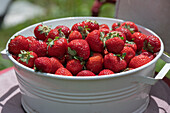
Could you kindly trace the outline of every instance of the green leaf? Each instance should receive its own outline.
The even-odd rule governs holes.
[[[123,53],[121,57],[123,58],[121,59],[124,59],[126,55],[126,53]]]
[[[68,48],[68,53],[73,56],[74,56],[78,53],[74,50],[72,50],[69,46]]]
[[[55,39],[56,40],[57,40],[61,37],[56,36]]]
[[[124,40],[124,37],[119,37],[123,40]]]

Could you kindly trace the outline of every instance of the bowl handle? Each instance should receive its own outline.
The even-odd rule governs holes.
[[[5,59],[9,59],[7,54],[7,50],[5,49],[0,52],[3,58]]]
[[[132,77],[133,81],[133,82],[137,82],[144,83],[149,85],[153,85],[159,80],[163,79],[164,77],[170,69],[170,57],[167,55],[163,53],[161,57],[159,57],[167,63],[164,65],[164,66],[156,76],[155,78],[143,76],[134,76]]]

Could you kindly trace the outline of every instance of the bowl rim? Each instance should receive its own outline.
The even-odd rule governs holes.
[[[146,30],[147,31],[151,33],[157,37],[158,37],[161,43],[161,48],[157,55],[153,60],[146,64],[142,66],[135,69],[124,72],[117,73],[108,75],[98,76],[85,76],[81,77],[75,76],[69,76],[57,75],[48,73],[38,72],[34,72],[36,71],[32,69],[23,65],[15,60],[12,56],[13,55],[8,52],[8,45],[11,39],[12,39],[17,35],[22,32],[41,23],[45,24],[51,22],[59,21],[64,20],[69,20],[82,19],[86,20],[87,19],[91,19],[96,20],[94,19],[99,19],[107,21],[107,20],[111,21],[115,21],[124,22],[128,20],[115,19],[115,18],[98,17],[65,17],[67,18],[62,18],[49,20],[37,23],[29,26],[15,33],[8,41],[6,45],[6,52],[9,59],[16,65],[22,68],[23,69],[35,74],[36,75],[47,77],[58,79],[73,80],[89,80],[106,79],[120,77],[129,75],[134,73],[139,72],[139,71],[144,69],[155,63],[160,58],[163,53],[164,49],[164,45],[160,37],[155,33],[153,31],[138,24],[135,24],[139,27]]]

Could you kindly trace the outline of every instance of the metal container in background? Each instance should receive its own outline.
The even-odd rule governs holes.
[[[167,55],[163,54],[164,46],[159,36],[150,30],[142,26],[138,25],[139,30],[143,33],[147,35],[155,35],[160,39],[161,43],[161,49],[156,57],[150,62],[145,65],[130,71],[104,76],[82,77],[55,75],[53,74],[37,72],[17,62],[8,51],[8,42],[5,50],[0,53],[5,57],[8,58],[13,62],[15,69],[16,75],[18,79],[19,84],[22,95],[21,101],[24,108],[28,113],[76,113],[141,113],[147,108],[149,101],[149,94],[151,85],[155,84],[158,80],[163,78],[170,68],[170,59]],[[43,24],[50,26],[54,28],[58,25],[65,25],[71,28],[74,23],[81,22],[87,19],[95,20],[101,24],[106,24],[111,26],[114,22],[125,22],[122,20],[109,18],[93,17],[72,17],[66,18],[52,20],[43,22]],[[40,23],[38,23],[22,30],[13,35],[11,38],[12,39],[17,35],[29,36],[33,35],[33,29]],[[163,68],[158,74],[155,78],[153,78],[155,70],[155,64],[160,57],[167,62]]]

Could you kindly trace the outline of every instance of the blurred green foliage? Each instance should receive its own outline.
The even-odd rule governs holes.
[[[6,48],[5,47],[8,40],[12,35],[24,28],[36,23],[48,20],[59,18],[68,17],[87,16],[91,16],[91,10],[94,0],[26,0],[24,1],[28,1],[36,5],[38,5],[44,8],[45,9],[44,16],[39,16],[33,19],[25,21],[25,22],[15,26],[13,26],[9,28],[4,29],[0,29],[0,39],[1,37],[0,46],[0,51],[1,51]],[[114,4],[106,4],[101,7],[101,11],[99,15],[99,16],[104,17],[110,17],[112,18],[114,16],[115,6]],[[13,64],[8,60],[3,59],[1,55],[0,56],[0,70],[7,68],[12,66]],[[18,1],[20,0],[16,0],[14,1]],[[19,1],[23,1],[25,0],[21,0]]]

